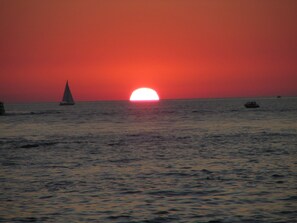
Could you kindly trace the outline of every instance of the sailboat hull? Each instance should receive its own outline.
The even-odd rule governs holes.
[[[74,105],[76,103],[72,102],[60,102],[59,106],[60,104],[60,106],[69,105]]]

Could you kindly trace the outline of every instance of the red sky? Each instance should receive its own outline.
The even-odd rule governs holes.
[[[297,0],[121,0],[0,0],[0,100],[6,102],[60,101],[66,80],[68,80],[75,100],[127,100],[134,89],[140,87],[150,87],[155,89],[162,98],[171,98],[251,97],[258,96],[297,96]]]

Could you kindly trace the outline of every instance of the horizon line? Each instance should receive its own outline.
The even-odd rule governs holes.
[[[184,100],[215,100],[234,99],[257,99],[255,98],[262,99],[273,99],[279,97],[277,96],[281,96],[281,98],[292,98],[297,97],[297,95],[291,96],[273,95],[275,96],[251,96],[229,97],[209,97],[189,98],[160,98],[159,101],[165,101]],[[86,102],[122,102],[126,101],[127,102],[132,102],[128,99],[100,99],[98,100],[75,100],[75,103]],[[37,103],[59,103],[59,101],[20,101],[10,102],[6,102],[2,100],[1,102],[8,104],[18,104]]]

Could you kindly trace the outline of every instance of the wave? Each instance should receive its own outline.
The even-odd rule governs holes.
[[[39,111],[23,112],[6,112],[4,116],[25,116],[40,115],[57,114],[61,114],[62,112],[58,110],[46,110],[44,111]]]

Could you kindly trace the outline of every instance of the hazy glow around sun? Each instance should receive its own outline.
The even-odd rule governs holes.
[[[159,97],[156,91],[152,89],[148,88],[139,88],[135,90],[134,90],[131,95],[130,97],[130,101],[158,101],[159,99]]]

